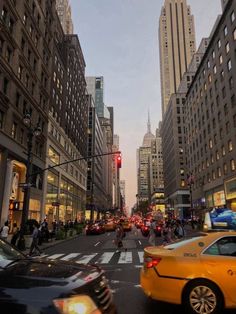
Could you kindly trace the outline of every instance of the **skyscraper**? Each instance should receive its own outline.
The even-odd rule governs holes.
[[[190,6],[187,5],[186,0],[165,0],[164,6],[162,8],[159,23],[159,38],[160,60],[161,82],[162,104],[162,116],[165,113],[171,94],[176,93],[182,77],[188,66],[195,51],[195,37],[194,18],[191,14]]]
[[[69,3],[69,0],[56,0],[56,7],[59,18],[63,28],[65,34],[73,34],[73,25],[71,13],[71,7]]]

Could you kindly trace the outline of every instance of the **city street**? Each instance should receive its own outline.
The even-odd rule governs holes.
[[[155,313],[162,314],[182,314],[184,309],[180,306],[158,302],[148,299],[144,294],[139,284],[139,275],[143,259],[143,248],[148,245],[147,238],[143,237],[139,229],[134,228],[131,232],[127,234],[124,243],[127,252],[117,253],[113,241],[115,237],[115,233],[111,232],[100,235],[91,236],[81,235],[77,238],[59,244],[44,251],[45,256],[51,259],[55,259],[72,260],[78,262],[96,264],[100,266],[106,271],[106,275],[110,282],[114,295],[115,302],[119,314],[151,314]],[[231,311],[225,311],[225,314],[231,314]],[[160,244],[161,238],[157,238]]]

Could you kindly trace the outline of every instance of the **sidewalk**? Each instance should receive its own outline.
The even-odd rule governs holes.
[[[58,240],[52,239],[51,241],[47,242],[43,242],[39,247],[42,252],[47,249],[51,247],[53,247],[59,245],[61,243],[78,238],[82,233],[80,233],[62,240]],[[22,251],[22,253],[27,254],[29,253],[29,251],[32,239],[30,236],[30,241],[25,241],[28,242],[28,245],[26,244],[26,250]],[[8,237],[7,241],[10,243],[11,241],[12,236],[11,233]]]

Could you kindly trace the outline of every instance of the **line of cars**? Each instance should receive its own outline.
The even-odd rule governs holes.
[[[136,228],[140,229],[142,234],[144,237],[148,237],[150,232],[151,222],[151,220],[149,219],[137,219],[135,222],[135,224]],[[156,222],[154,231],[157,237],[159,237],[161,236],[164,222],[163,221],[160,221]]]
[[[127,218],[121,218],[119,219],[111,219],[95,221],[96,222],[90,222],[86,225],[85,229],[86,235],[97,235],[102,234],[106,232],[112,232],[116,230],[118,224],[122,224],[124,231],[131,231],[132,229],[132,225],[129,219]]]

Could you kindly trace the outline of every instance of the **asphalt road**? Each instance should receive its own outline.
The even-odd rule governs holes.
[[[77,238],[64,242],[43,251],[49,258],[56,259],[65,259],[79,261],[86,263],[96,264],[100,266],[106,271],[106,275],[110,282],[111,289],[113,290],[115,303],[119,314],[184,314],[183,307],[170,304],[154,301],[146,297],[141,288],[139,282],[139,276],[142,265],[142,255],[144,247],[148,245],[147,238],[143,237],[139,230],[133,228],[132,232],[128,232],[123,245],[127,248],[127,252],[116,252],[116,248],[113,241],[115,237],[115,232],[92,236],[81,235]],[[221,314],[234,314],[230,310]],[[157,238],[158,240],[157,245],[162,240]]]

